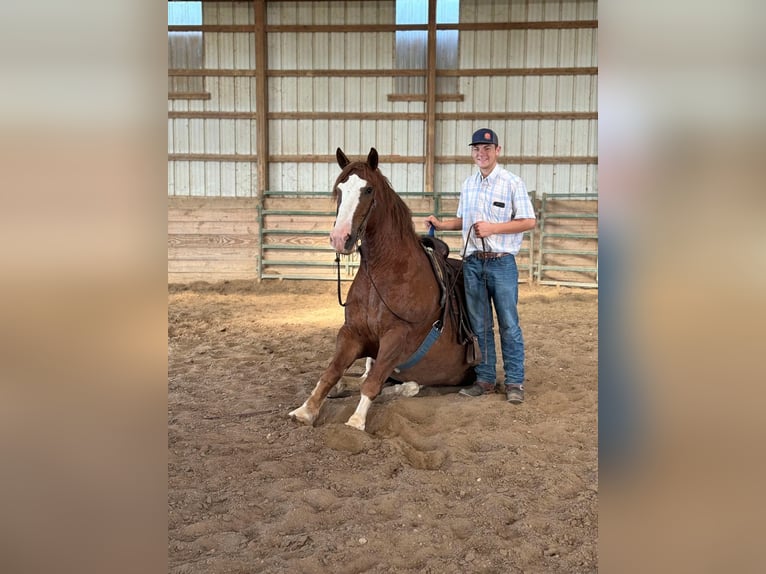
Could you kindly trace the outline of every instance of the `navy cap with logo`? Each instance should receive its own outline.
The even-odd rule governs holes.
[[[499,141],[497,135],[493,130],[487,128],[483,128],[474,132],[470,146],[482,144],[490,144],[499,145]]]

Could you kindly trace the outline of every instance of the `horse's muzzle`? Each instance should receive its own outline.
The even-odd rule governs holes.
[[[346,254],[350,254],[353,250],[356,240],[355,235],[350,233],[347,231],[339,231],[335,229],[330,233],[330,243],[337,253]]]

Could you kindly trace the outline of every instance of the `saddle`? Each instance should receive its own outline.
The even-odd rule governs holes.
[[[466,349],[466,362],[473,366],[479,364],[482,359],[477,337],[472,331],[466,310],[465,293],[462,268],[463,264],[462,260],[449,257],[450,250],[448,245],[443,241],[432,236],[422,235],[419,239],[429,259],[440,289],[440,304],[443,319],[449,311],[453,324],[457,326],[456,333],[458,340]]]

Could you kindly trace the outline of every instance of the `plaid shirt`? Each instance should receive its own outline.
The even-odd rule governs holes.
[[[513,219],[535,219],[534,209],[523,180],[497,165],[487,178],[483,178],[480,171],[466,179],[463,184],[456,214],[458,218],[462,218],[462,232],[464,245],[470,229],[474,223],[481,221],[494,223],[507,222]],[[466,248],[466,257],[477,251],[487,251],[509,253],[515,255],[519,252],[523,238],[523,233],[507,234],[495,234],[484,239],[484,247],[473,231],[470,234],[470,241]]]

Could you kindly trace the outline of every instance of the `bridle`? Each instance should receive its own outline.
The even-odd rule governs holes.
[[[358,245],[357,249],[361,255],[361,242],[364,236],[366,229],[367,222],[372,211],[376,204],[375,196],[373,194],[373,197],[369,207],[356,230],[356,236]],[[347,304],[342,301],[341,293],[340,262],[340,253],[336,252],[335,262],[337,271],[337,294],[339,305],[344,308]],[[336,222],[339,208],[340,208],[340,203],[341,195],[336,208]],[[368,193],[374,193],[374,188],[368,186],[365,191],[370,190]],[[387,308],[389,306],[383,301]],[[377,287],[375,287],[376,291],[377,293]]]
[[[392,309],[380,292],[376,285],[370,272],[367,260],[362,249],[364,236],[368,220],[377,203],[373,194],[373,198],[368,209],[356,230],[356,235],[358,243],[357,251],[360,255],[361,261],[368,278],[372,286],[379,298],[390,313],[400,320],[413,325],[421,323],[426,319],[412,321],[402,316]],[[335,261],[337,273],[337,292],[338,302],[341,307],[345,307],[347,303],[342,302],[341,289],[340,266],[340,253],[336,252],[336,256]],[[375,189],[368,185],[369,193],[374,193]]]
[[[367,220],[375,204],[374,198],[371,205],[357,230],[356,235],[358,243],[357,250],[362,256],[361,247],[361,243],[366,225]],[[342,301],[341,292],[340,261],[340,253],[336,252],[335,262],[337,273],[337,294],[339,305],[344,308],[347,304]],[[377,292],[377,287],[375,287],[375,288]],[[372,283],[371,276],[370,278]]]

